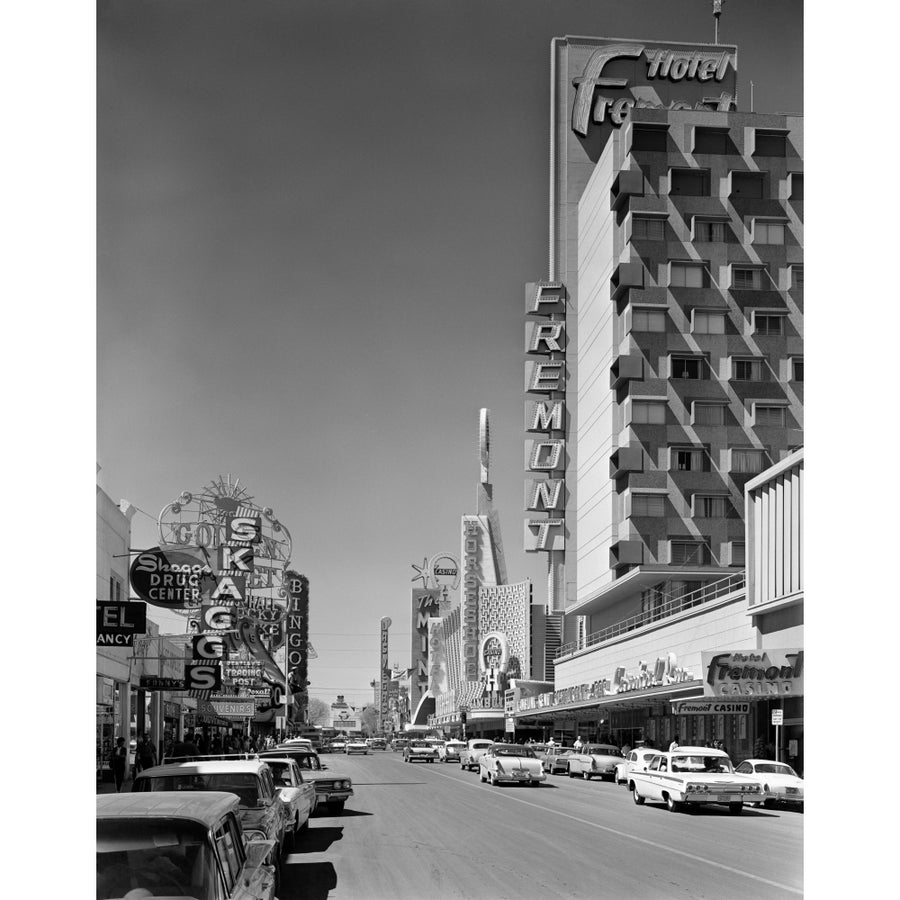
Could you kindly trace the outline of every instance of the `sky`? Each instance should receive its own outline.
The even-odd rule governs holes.
[[[546,601],[545,559],[523,551],[524,284],[547,276],[549,49],[553,36],[578,35],[713,42],[713,19],[709,0],[631,2],[351,2],[195,0],[100,0],[97,36],[97,458],[106,493],[137,505],[132,542],[136,548],[156,545],[155,516],[167,502],[224,474],[236,476],[261,506],[271,506],[293,535],[293,566],[310,578],[311,694],[330,700],[342,692],[354,704],[373,699],[369,682],[378,675],[378,620],[392,617],[390,660],[409,665],[411,566],[441,552],[460,553],[460,516],[476,511],[478,409],[490,408],[494,491],[511,580],[533,579],[535,602]],[[718,40],[738,44],[741,108],[748,109],[751,79],[756,112],[802,112],[802,8],[800,2],[726,2]],[[163,630],[184,631],[182,618],[151,608]]]

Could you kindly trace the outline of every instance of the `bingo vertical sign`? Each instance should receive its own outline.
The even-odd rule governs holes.
[[[293,706],[300,721],[305,721],[308,704],[308,625],[309,603],[309,581],[307,577],[292,570],[287,570],[284,574],[284,586],[287,602],[286,633],[286,666],[289,688],[293,696]]]

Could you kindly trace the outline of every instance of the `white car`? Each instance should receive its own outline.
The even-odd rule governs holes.
[[[439,758],[443,763],[452,762],[458,762],[461,750],[466,747],[466,743],[459,740],[448,740],[438,747]]]
[[[804,780],[798,776],[793,768],[787,764],[770,760],[750,759],[742,762],[735,771],[741,774],[751,775],[763,780],[763,787],[765,794],[763,805],[771,809],[777,802],[798,804],[802,806],[804,801]]]
[[[473,771],[477,770],[480,757],[489,748],[495,743],[491,740],[487,739],[470,739],[465,747],[460,749],[459,759],[461,769]]]
[[[621,752],[616,746],[608,744],[587,744],[579,751],[575,751],[569,756],[567,770],[569,777],[576,777],[579,773],[585,780],[589,780],[593,777],[608,778],[614,781],[616,777],[616,767],[623,759]]]
[[[359,739],[360,740],[350,740],[346,743],[344,752],[348,755],[355,753],[369,754],[369,745],[363,740]]]
[[[764,797],[763,787],[758,778],[735,772],[728,756],[724,751],[709,748],[684,746],[669,752],[659,752],[650,762],[646,771],[635,771],[630,774],[628,783],[635,803],[642,806],[647,799],[664,802],[671,812],[681,811],[687,805],[726,804],[731,814],[740,814],[744,803],[760,802]]]
[[[478,763],[481,782],[488,782],[492,785],[498,785],[502,782],[520,783],[537,786],[548,777],[543,770],[542,762],[530,748],[522,745],[502,744],[494,744],[481,755]]]
[[[615,780],[617,784],[628,784],[628,774],[635,771],[646,771],[652,758],[661,752],[651,748],[642,747],[633,749],[628,753],[627,757],[616,765],[615,774]]]

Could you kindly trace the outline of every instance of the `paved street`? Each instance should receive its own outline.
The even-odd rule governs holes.
[[[400,754],[380,752],[366,756],[323,755],[331,772],[350,775],[355,793],[342,816],[317,813],[297,852],[286,856],[280,900],[299,898],[365,898],[371,900],[470,898],[723,898],[730,900],[793,897],[802,894],[802,812],[745,808],[742,816],[730,816],[724,807],[674,815],[657,803],[636,807],[626,787],[553,775],[539,788],[516,785],[492,788],[453,764],[405,764]]]

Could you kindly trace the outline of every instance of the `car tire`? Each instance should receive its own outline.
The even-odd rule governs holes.
[[[485,784],[486,780],[485,775],[479,771],[479,777],[481,782]]]
[[[681,803],[673,799],[672,795],[667,795],[665,799],[667,809],[671,812],[680,812],[682,805]]]
[[[728,803],[728,808],[729,814],[734,815],[741,815],[743,807],[743,802]]]
[[[571,766],[567,766],[566,773],[570,779],[576,777],[576,773],[575,773],[571,770]]]
[[[632,785],[632,794],[635,805],[643,805],[645,802],[645,798],[639,795],[636,786]]]

